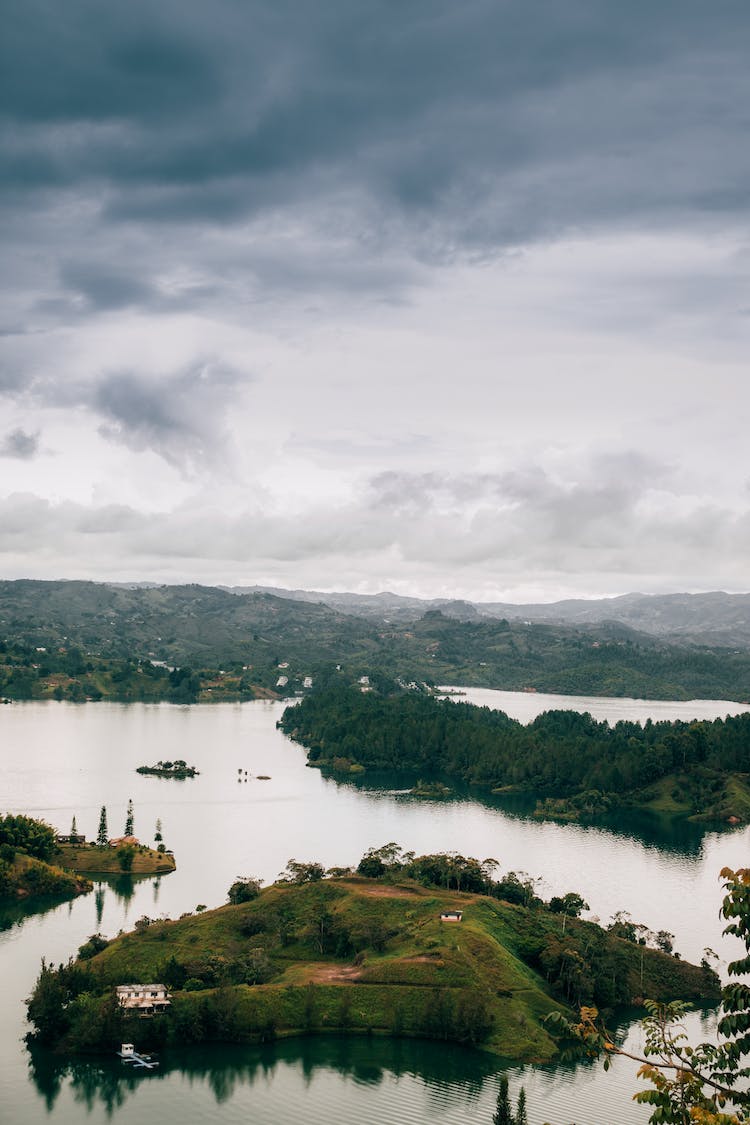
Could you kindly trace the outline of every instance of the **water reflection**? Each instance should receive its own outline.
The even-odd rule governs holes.
[[[401,804],[430,805],[480,805],[500,812],[512,820],[537,824],[542,823],[534,815],[538,794],[532,793],[499,795],[444,775],[422,772],[419,776],[403,771],[370,771],[364,778],[360,775],[341,777],[323,774],[325,783],[341,788],[352,788],[376,797],[380,795]],[[719,828],[726,831],[726,825],[696,824],[683,817],[672,817],[638,809],[623,809],[574,825],[578,829],[604,829],[613,836],[634,841],[670,854],[691,858],[699,857],[706,834]],[[419,779],[429,782],[440,782],[452,790],[449,796],[429,798],[414,795],[410,791]]]
[[[13,901],[0,903],[0,932],[5,932],[16,926],[20,927],[30,917],[43,915],[57,909],[66,903],[71,907],[73,901],[62,897],[54,896],[44,896],[25,901],[17,902]]]
[[[162,1054],[159,1068],[152,1071],[136,1070],[117,1059],[62,1059],[44,1048],[29,1047],[29,1076],[48,1113],[52,1111],[63,1088],[68,1085],[75,1101],[90,1110],[101,1104],[109,1117],[143,1084],[161,1083],[174,1075],[208,1087],[218,1105],[233,1099],[239,1087],[251,1087],[260,1079],[274,1079],[280,1070],[293,1066],[308,1087],[318,1072],[331,1071],[354,1082],[358,1087],[379,1087],[386,1076],[414,1078],[426,1086],[445,1091],[459,1086],[464,1096],[478,1096],[486,1080],[502,1068],[498,1060],[489,1054],[427,1041],[318,1036],[253,1048],[228,1045],[197,1047]]]

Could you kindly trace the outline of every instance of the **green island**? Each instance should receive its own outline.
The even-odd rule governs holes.
[[[575,820],[593,819],[617,807],[643,808],[657,814],[724,826],[750,822],[750,714],[745,713],[722,720],[682,722],[598,722],[587,713],[549,710],[525,726],[501,711],[407,691],[362,692],[335,682],[312,693],[284,712],[278,726],[308,749],[308,764],[339,774],[368,771],[404,771],[440,783],[443,777],[482,787],[498,794],[526,793],[538,797],[538,816]]]
[[[74,960],[56,968],[44,964],[27,1007],[34,1039],[64,1053],[111,1050],[126,1040],[140,1049],[197,1042],[256,1042],[287,1036],[337,1032],[437,1038],[479,1047],[508,1059],[546,1061],[556,1057],[560,1045],[543,1021],[552,1013],[593,1002],[601,1011],[648,997],[714,1003],[721,996],[718,978],[706,961],[696,967],[667,952],[672,935],[653,935],[619,914],[608,930],[578,917],[586,905],[575,892],[543,903],[534,892],[534,884],[511,873],[495,880],[495,863],[449,854],[416,857],[392,844],[366,853],[355,872],[291,860],[283,879],[262,890],[255,879],[238,879],[229,890],[230,904],[175,920],[140,918],[133,931],[109,941],[93,934]],[[121,1005],[115,986],[161,982],[169,992],[169,1005],[146,1018]],[[651,949],[644,933],[663,947]]]
[[[76,844],[59,843],[55,854],[58,864],[67,870],[90,874],[121,874],[127,872],[139,875],[168,873],[174,871],[176,867],[174,856],[170,852],[153,849],[141,844],[122,844],[118,846],[101,846],[92,843]]]
[[[43,822],[26,816],[10,814],[0,818],[0,901],[21,900],[41,896],[70,898],[90,891],[94,888],[90,881],[77,872],[72,873],[53,861],[56,857],[56,850],[54,830]]]
[[[136,772],[143,775],[154,776],[165,778],[173,778],[181,780],[198,776],[199,772],[194,766],[188,766],[184,760],[179,759],[174,761],[158,761],[155,766],[138,766]]]

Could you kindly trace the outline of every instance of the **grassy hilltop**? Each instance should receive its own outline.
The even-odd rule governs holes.
[[[557,1045],[541,1022],[549,1012],[590,999],[600,1004],[630,1002],[641,996],[717,1000],[718,980],[712,972],[614,936],[594,924],[555,914],[541,903],[532,909],[482,895],[439,890],[405,878],[394,882],[348,875],[301,884],[276,883],[250,901],[171,921],[138,922],[136,932],[121,935],[92,957],[90,946],[78,962],[42,971],[28,1010],[39,1038],[67,1051],[110,1049],[126,1038],[143,1047],[201,1041],[264,1041],[279,1036],[328,1032],[367,1033],[433,1037],[479,1046],[506,1058],[547,1061],[557,1054]],[[115,983],[165,981],[173,992],[168,1013],[148,1019],[123,1016],[111,994]],[[443,910],[463,910],[461,923],[440,922]]]

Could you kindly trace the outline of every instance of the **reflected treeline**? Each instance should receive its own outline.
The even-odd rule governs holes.
[[[41,897],[35,896],[29,900],[20,902],[14,901],[0,903],[0,932],[9,930],[16,926],[21,926],[25,920],[33,916],[43,915],[65,906],[70,910],[73,904],[73,900],[56,896],[47,896]]]
[[[100,902],[103,909],[104,895],[104,886],[108,887],[114,894],[118,900],[126,905],[132,900],[137,886],[151,881],[156,885],[160,886],[161,877],[148,874],[142,875],[126,873],[109,875],[97,875],[95,896],[101,895],[101,899],[96,897],[97,913],[99,917]],[[155,893],[155,902],[158,897],[158,888]]]
[[[445,775],[418,775],[405,771],[392,772],[369,770],[366,775],[338,776],[323,775],[330,784],[346,787],[404,802],[426,802],[423,797],[412,795],[409,791],[419,780],[437,781],[446,785],[451,791],[450,795],[442,798],[431,798],[430,803],[468,801],[494,809],[512,819],[540,824],[545,822],[534,816],[538,793],[520,793],[500,795],[490,793],[478,786],[472,786]],[[705,836],[715,828],[708,824],[696,824],[683,817],[660,816],[647,810],[621,809],[571,826],[578,830],[594,828],[606,831],[617,837],[629,839],[650,847],[656,847],[665,852],[690,858],[697,858],[701,853]]]
[[[162,1082],[174,1073],[193,1082],[206,1083],[218,1104],[229,1101],[239,1086],[251,1086],[260,1079],[267,1080],[281,1067],[297,1067],[308,1083],[319,1070],[332,1070],[360,1085],[378,1086],[387,1075],[415,1077],[431,1088],[447,1088],[459,1083],[465,1093],[479,1093],[485,1081],[501,1067],[498,1059],[478,1051],[418,1040],[364,1037],[319,1036],[289,1040],[260,1047],[242,1047],[231,1045],[199,1047],[163,1054],[155,1071],[138,1070],[116,1058],[66,1060],[41,1047],[29,1046],[29,1074],[48,1112],[52,1111],[63,1087],[68,1085],[74,1099],[89,1111],[101,1104],[109,1116],[144,1082]]]

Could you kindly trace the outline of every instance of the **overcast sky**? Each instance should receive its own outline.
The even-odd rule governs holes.
[[[745,0],[460,0],[127,0],[8,0],[0,45],[2,300],[0,326],[0,575],[244,583],[526,600],[643,591],[747,589],[750,540],[750,67],[750,8]]]

